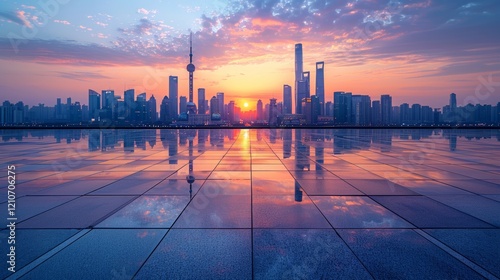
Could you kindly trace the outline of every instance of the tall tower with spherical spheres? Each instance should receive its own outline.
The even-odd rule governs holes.
[[[197,111],[195,103],[193,101],[193,74],[195,70],[195,67],[192,60],[193,55],[192,50],[192,31],[190,34],[190,52],[189,56],[190,58],[190,62],[187,66],[187,70],[189,73],[189,100],[186,105],[187,107],[187,111],[188,115],[198,113],[195,111]]]

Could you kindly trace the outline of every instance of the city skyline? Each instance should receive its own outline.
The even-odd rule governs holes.
[[[284,85],[291,85],[292,93],[296,91],[294,76],[294,45],[302,42],[303,72],[309,72],[310,95],[315,95],[317,63],[324,62],[325,102],[333,99],[333,92],[342,91],[375,97],[385,94],[391,95],[394,104],[409,103],[427,104],[434,108],[447,104],[449,92],[457,92],[457,105],[464,106],[482,85],[484,90],[498,84],[500,65],[490,58],[498,57],[500,50],[499,38],[493,35],[500,22],[497,16],[500,6],[497,2],[484,0],[471,3],[464,1],[447,1],[439,4],[432,1],[386,2],[341,1],[334,3],[311,1],[296,7],[284,2],[234,1],[205,3],[194,1],[190,6],[174,3],[165,6],[161,1],[138,3],[95,5],[71,2],[49,6],[33,1],[18,3],[5,3],[0,13],[0,58],[7,67],[2,67],[0,86],[1,98],[15,102],[22,100],[31,106],[44,103],[50,106],[54,99],[70,97],[85,104],[87,89],[101,90],[112,89],[119,93],[131,88],[158,97],[158,105],[162,97],[169,94],[169,75],[178,77],[178,96],[188,96],[188,75],[185,68],[189,46],[189,30],[193,31],[194,63],[197,67],[195,89],[204,88],[207,100],[219,92],[225,92],[227,100],[234,100],[236,105],[250,104],[249,109],[256,110],[257,100],[282,99]],[[498,95],[490,91],[477,103],[494,105],[500,100]]]

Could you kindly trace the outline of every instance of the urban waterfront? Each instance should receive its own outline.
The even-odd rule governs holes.
[[[0,180],[8,181],[7,166],[15,166],[16,226],[16,274],[4,269],[0,271],[0,277],[31,279],[148,279],[152,278],[173,279],[183,278],[268,279],[371,278],[466,279],[499,278],[500,216],[500,129],[266,129],[60,130],[0,130],[1,160],[5,170]],[[0,232],[3,263],[7,263],[9,250],[7,242],[11,230],[5,225]],[[2,183],[0,201],[6,222],[8,204],[7,183]]]

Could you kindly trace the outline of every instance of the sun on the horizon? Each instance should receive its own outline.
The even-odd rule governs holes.
[[[243,106],[246,108],[248,108],[249,105],[246,101]]]

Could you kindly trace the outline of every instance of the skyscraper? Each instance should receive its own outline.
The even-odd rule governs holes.
[[[210,113],[211,115],[216,114],[220,114],[219,109],[219,105],[218,100],[214,95],[210,100]]]
[[[283,113],[286,114],[292,114],[292,93],[291,86],[287,85],[284,85],[283,88]]]
[[[205,89],[203,88],[199,88],[198,91],[198,113],[200,114],[204,114],[206,113],[205,100]]]
[[[138,95],[137,94],[136,103],[135,115],[134,119],[137,121],[141,122],[145,122],[147,117],[147,106],[146,93],[142,93]]]
[[[259,99],[257,103],[257,121],[263,121],[264,119],[264,115],[263,104],[261,100]],[[291,108],[290,109],[291,111]]]
[[[102,108],[104,112],[104,117],[108,119],[112,119],[114,114],[114,105],[115,101],[114,92],[113,90],[103,90],[102,93]]]
[[[392,102],[392,97],[389,95],[381,95],[381,124],[384,125],[390,125],[391,123]]]
[[[97,92],[93,90],[89,89],[89,116],[91,121],[96,121],[99,119],[100,101],[100,94]]]
[[[179,101],[179,112],[180,114],[187,113],[187,97],[185,96],[180,96]]]
[[[197,113],[196,106],[193,100],[193,88],[194,76],[193,74],[195,70],[195,67],[192,61],[193,54],[192,53],[192,31],[190,34],[190,55],[189,53],[190,60],[188,65],[187,66],[187,70],[189,73],[189,99],[186,105],[188,115],[189,114],[195,114]]]
[[[275,98],[271,98],[270,100],[269,109],[269,117],[268,121],[269,125],[276,125],[277,123],[277,116],[278,116],[276,100]]]
[[[296,101],[295,99],[296,111],[295,112],[296,114],[300,113],[296,110],[299,108],[301,108],[301,100],[298,94],[299,87],[299,83],[302,79],[303,67],[303,60],[302,45],[303,44],[299,43],[295,45],[295,95]]]
[[[298,114],[302,114],[302,99],[306,98],[310,98],[310,72],[303,72],[301,76],[301,80],[297,83],[298,88],[297,89],[297,95],[298,101],[296,109],[296,113]]]
[[[324,114],[325,97],[324,82],[324,62],[316,62],[316,90],[315,95],[318,97],[320,105],[321,110],[321,114]]]
[[[148,122],[153,123],[151,122],[156,122],[157,118],[157,106],[155,98],[153,94],[148,101],[147,106],[147,118]]]
[[[352,93],[348,92],[334,92],[334,124],[353,124],[352,117]]]
[[[133,120],[133,113],[135,110],[135,101],[134,103],[135,95],[135,90],[133,89],[129,89],[124,92],[124,97],[125,115],[125,119],[128,120]]]
[[[224,93],[222,92],[218,92],[217,95],[218,105],[219,113],[221,116],[222,121],[227,119],[225,108],[224,97]]]
[[[228,119],[230,123],[234,123],[236,121],[235,118],[235,103],[234,101],[230,101],[228,104]]]
[[[169,76],[169,92],[170,112],[170,118],[173,119],[177,119],[179,112],[178,105],[179,107],[178,92],[178,77],[176,76]]]
[[[353,118],[352,122],[357,125],[365,126],[370,124],[371,112],[371,101],[370,96],[366,95],[352,95],[352,106]]]
[[[451,112],[456,112],[457,104],[456,95],[455,93],[451,93],[450,95],[450,99],[449,103]]]
[[[160,121],[163,122],[169,122],[171,121],[170,114],[170,109],[169,98],[166,96],[164,96],[160,106]]]
[[[374,101],[372,101],[372,125],[377,125],[375,126],[381,125],[381,108],[380,101],[376,100]]]

